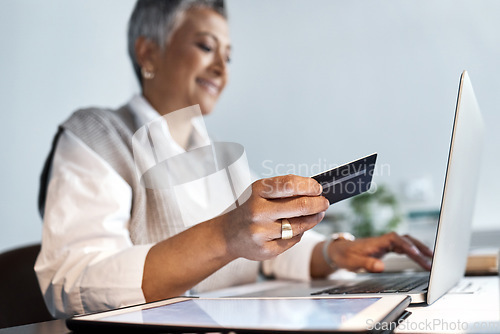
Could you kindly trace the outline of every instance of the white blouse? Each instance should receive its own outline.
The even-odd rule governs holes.
[[[57,318],[137,304],[146,302],[141,288],[145,258],[152,245],[134,245],[131,241],[128,229],[132,200],[132,189],[110,165],[67,129],[61,134],[55,151],[47,194],[42,235],[42,248],[35,265],[35,270],[49,311]],[[310,279],[310,259],[314,246],[323,240],[323,236],[313,232],[306,232],[301,242],[276,258],[263,262],[263,269],[266,274],[271,274],[279,278],[306,280]],[[145,124],[159,117],[157,113],[142,96],[137,95],[133,97],[128,106],[133,112],[139,124]],[[171,151],[185,152],[170,136],[169,143]],[[202,140],[210,140],[202,130],[198,137]]]

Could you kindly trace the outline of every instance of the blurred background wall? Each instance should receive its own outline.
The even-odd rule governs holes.
[[[500,62],[500,2],[493,0],[410,0],[406,1],[274,0],[227,0],[233,47],[230,82],[214,114],[207,118],[208,129],[219,140],[235,141],[244,145],[252,169],[262,176],[291,173],[307,176],[376,151],[379,157],[375,183],[388,185],[404,204],[425,208],[437,208],[440,202],[459,78],[461,70],[468,69],[487,126],[487,130],[474,226],[476,230],[500,229],[499,180],[496,169],[500,162],[499,148]],[[126,25],[134,0],[52,0],[43,2],[32,0],[2,0],[0,4],[0,90],[1,130],[0,250],[41,240],[41,225],[36,202],[40,172],[58,124],[77,108],[94,105],[118,107],[139,91],[126,52]]]

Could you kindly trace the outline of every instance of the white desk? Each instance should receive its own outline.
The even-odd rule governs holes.
[[[421,306],[407,308],[413,314],[396,329],[395,333],[464,333],[468,332],[475,333],[500,333],[500,281],[498,276],[486,276],[482,277],[465,277],[458,286],[442,297],[433,304],[429,306]]]
[[[496,275],[486,277],[468,277],[464,279],[465,282],[469,281],[480,290],[474,294],[453,290],[430,306],[410,307],[412,315],[396,329],[396,333],[463,333],[468,331],[472,333],[500,333],[500,287],[500,280]],[[0,333],[10,334],[27,333],[69,333],[63,320],[55,320],[48,322],[28,325],[3,329],[0,329]],[[250,285],[246,287],[241,287],[224,289],[226,295],[252,292],[247,289],[256,285]],[[276,288],[282,286],[284,282],[274,281],[262,282],[269,288]],[[474,327],[474,323],[485,326],[483,327]],[[215,293],[206,294],[206,296],[215,296]]]

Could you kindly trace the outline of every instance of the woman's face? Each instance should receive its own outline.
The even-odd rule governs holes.
[[[193,8],[183,13],[179,19],[178,25],[167,44],[166,49],[157,59],[154,70],[155,76],[151,83],[156,96],[160,103],[173,111],[192,105],[199,104],[204,115],[210,113],[228,81],[228,63],[230,55],[230,44],[227,21],[219,14],[211,9],[203,8]]]

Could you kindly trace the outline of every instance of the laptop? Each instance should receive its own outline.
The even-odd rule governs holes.
[[[472,219],[479,173],[479,165],[483,139],[483,121],[468,74],[465,70],[461,75],[459,87],[443,192],[431,270],[427,272],[378,274],[359,274],[348,280],[325,280],[306,282],[279,282],[271,288],[263,283],[263,290],[258,289],[259,282],[250,289],[251,293],[241,293],[243,290],[236,290],[238,296],[279,297],[295,297],[317,295],[345,294],[367,296],[380,293],[409,295],[412,299],[412,304],[419,303],[431,304],[455,286],[464,275],[470,241]]]

